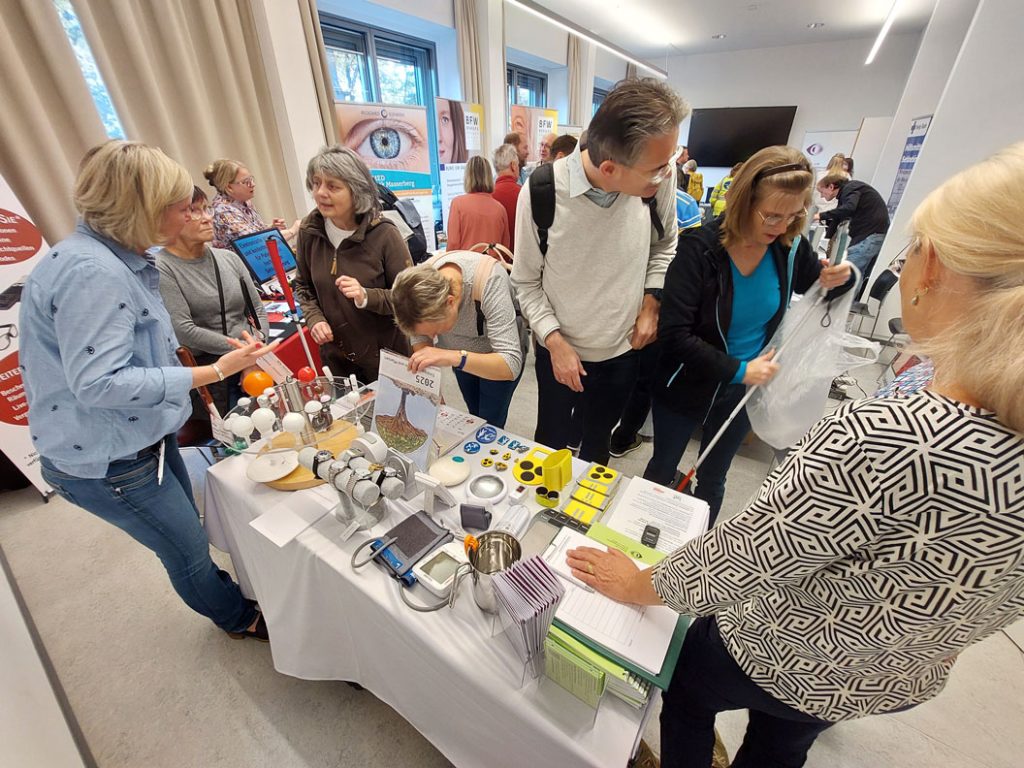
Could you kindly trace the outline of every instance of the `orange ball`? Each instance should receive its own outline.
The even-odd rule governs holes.
[[[259,370],[251,372],[245,376],[242,382],[242,387],[247,394],[253,397],[256,397],[262,394],[266,388],[274,386],[274,382],[271,376],[264,371]]]

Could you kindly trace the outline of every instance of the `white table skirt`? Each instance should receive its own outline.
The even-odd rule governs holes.
[[[355,573],[350,566],[351,553],[369,536],[363,531],[341,544],[342,526],[330,513],[280,549],[248,524],[280,501],[284,493],[251,482],[244,475],[249,456],[227,459],[210,469],[206,483],[205,520],[210,542],[230,554],[244,592],[258,599],[269,627],[274,665],[279,672],[306,680],[334,679],[358,682],[401,714],[457,766],[489,768],[504,766],[605,766],[624,767],[636,747],[652,706],[638,712],[611,695],[606,695],[596,713],[546,677],[522,682],[524,666],[504,635],[492,634],[494,621],[475,606],[469,581],[462,585],[457,607],[423,615],[402,604],[397,583],[373,563]],[[375,537],[393,526],[400,518],[393,513],[371,532]],[[411,597],[430,604],[438,599],[418,585]]]

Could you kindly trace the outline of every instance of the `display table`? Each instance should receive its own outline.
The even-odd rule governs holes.
[[[280,548],[248,524],[288,495],[248,481],[244,473],[249,457],[244,455],[225,460],[208,470],[204,516],[211,543],[230,554],[244,592],[259,601],[269,628],[274,665],[278,672],[304,679],[357,681],[404,717],[458,767],[495,768],[502,766],[609,766],[621,768],[634,752],[657,694],[641,712],[607,694],[596,712],[545,677],[524,680],[524,665],[507,639],[494,629],[495,621],[476,606],[468,578],[462,585],[455,609],[419,614],[403,605],[396,582],[373,564],[355,572],[349,563],[353,551],[371,535],[379,536],[404,516],[394,511],[369,533],[361,531],[342,544],[342,525],[330,513]],[[412,599],[431,604],[438,600],[418,584],[411,592]],[[474,463],[474,474],[480,473],[479,455]]]

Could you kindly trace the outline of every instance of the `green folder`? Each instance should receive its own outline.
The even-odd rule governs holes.
[[[690,617],[680,614],[660,672],[655,676],[613,652],[560,621],[557,617],[553,620],[554,625],[572,637],[643,679],[648,681],[662,690],[666,690],[674,672],[685,635],[691,621]],[[652,565],[664,558],[665,554],[647,547],[632,539],[599,523],[594,523],[586,535],[600,543],[617,548],[641,562]]]

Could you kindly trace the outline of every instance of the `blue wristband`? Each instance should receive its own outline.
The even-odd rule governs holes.
[[[459,363],[456,367],[457,370],[464,370],[468,357],[468,352],[465,350],[460,350],[461,359]]]

